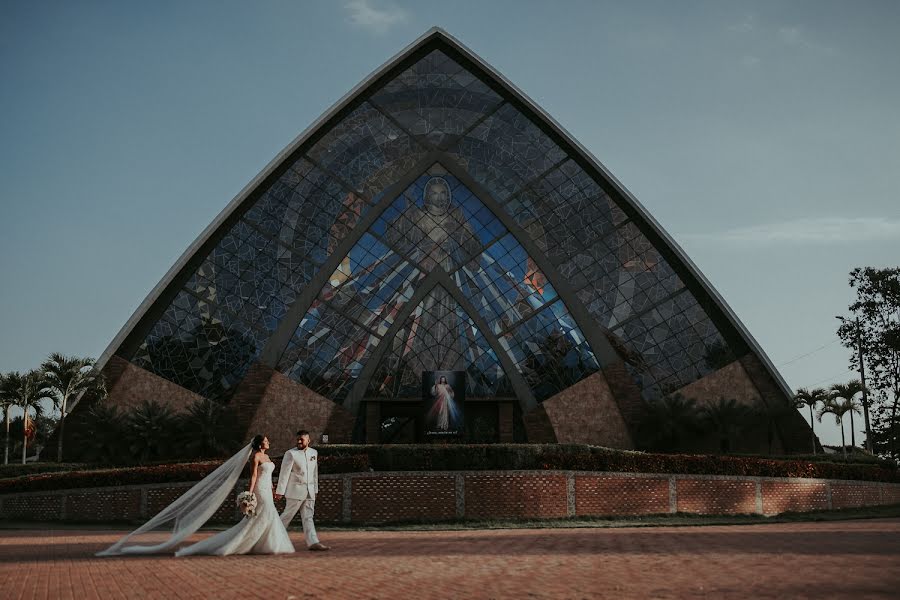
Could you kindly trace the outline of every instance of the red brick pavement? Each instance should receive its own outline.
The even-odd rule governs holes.
[[[689,598],[896,598],[900,583],[900,519],[814,523],[700,527],[436,531],[432,532],[324,530],[322,539],[333,546],[332,552],[274,556],[94,558],[93,553],[114,541],[122,532],[71,530],[0,530],[0,599],[58,598],[80,600],[127,598],[305,599],[312,598]],[[300,533],[291,534],[296,546],[302,546]]]

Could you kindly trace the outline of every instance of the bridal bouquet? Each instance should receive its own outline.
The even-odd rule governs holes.
[[[246,491],[239,493],[236,499],[236,504],[242,515],[246,517],[250,517],[254,516],[257,505],[257,497],[251,492]]]

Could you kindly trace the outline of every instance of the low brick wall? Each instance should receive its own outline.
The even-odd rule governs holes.
[[[813,479],[548,471],[461,471],[453,472],[374,472],[322,476],[315,514],[319,523],[377,523],[502,518],[544,518],[675,513],[776,515],[783,512],[821,510],[900,503],[900,484]],[[169,483],[0,495],[0,519],[11,521],[134,522],[149,519],[194,484]],[[239,518],[232,496],[225,501],[210,521],[214,523],[233,523]],[[235,493],[247,488],[247,482],[238,482]],[[282,510],[284,499],[276,504]],[[299,513],[294,522],[299,525]]]

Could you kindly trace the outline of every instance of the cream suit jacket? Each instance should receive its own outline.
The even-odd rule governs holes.
[[[277,485],[276,493],[291,499],[304,500],[308,497],[314,500],[318,492],[318,468],[317,451],[309,447],[303,451],[294,448],[284,454]]]

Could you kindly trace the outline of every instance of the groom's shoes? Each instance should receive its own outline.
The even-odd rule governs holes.
[[[313,551],[326,551],[330,549],[331,548],[321,543],[316,543],[308,547],[308,550]]]

